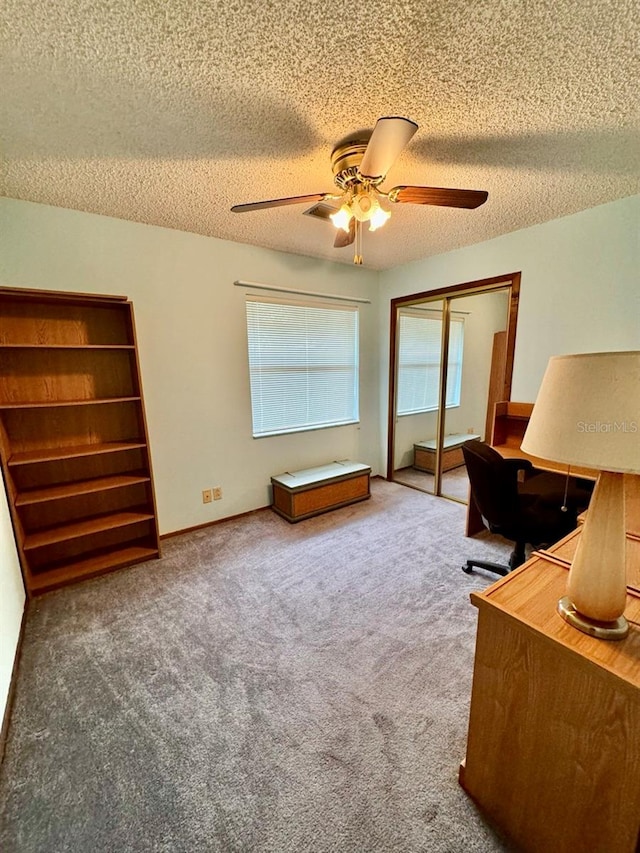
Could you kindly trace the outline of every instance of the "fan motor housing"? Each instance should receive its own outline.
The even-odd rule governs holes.
[[[334,181],[342,190],[363,182],[359,171],[359,167],[361,163],[368,144],[369,139],[357,139],[346,142],[337,146],[332,152],[331,158],[334,177]]]

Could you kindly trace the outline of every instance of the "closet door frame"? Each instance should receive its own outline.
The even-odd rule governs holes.
[[[387,480],[394,481],[394,469],[398,343],[398,320],[400,308],[435,301],[444,301],[443,320],[443,345],[440,370],[440,391],[437,430],[434,494],[439,495],[442,475],[441,469],[442,441],[445,423],[443,408],[446,391],[449,302],[451,298],[486,293],[501,290],[509,290],[509,307],[507,325],[505,377],[501,400],[510,400],[511,392],[517,320],[520,290],[521,272],[513,273],[416,293],[392,299],[390,305],[390,344],[387,449]]]

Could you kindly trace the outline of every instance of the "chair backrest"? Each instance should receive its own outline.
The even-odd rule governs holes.
[[[517,477],[513,468],[507,465],[502,456],[490,446],[478,440],[469,440],[461,446],[471,486],[471,492],[480,513],[491,528],[499,528],[512,523],[518,510],[518,498]]]

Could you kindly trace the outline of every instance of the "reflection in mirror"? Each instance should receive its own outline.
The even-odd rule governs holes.
[[[443,434],[441,495],[466,503],[468,499],[469,485],[461,449],[462,443],[472,438],[490,441],[490,435],[486,434],[495,402],[503,398],[506,363],[506,333],[509,311],[509,290],[502,290],[450,298],[449,303],[449,353],[447,369],[447,390]]]
[[[442,343],[442,320],[444,304],[442,299],[399,308],[397,321],[396,394],[394,445],[394,468],[393,477],[396,481],[434,494],[434,483]]]

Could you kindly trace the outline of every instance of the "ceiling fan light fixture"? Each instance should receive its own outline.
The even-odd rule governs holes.
[[[370,221],[372,217],[380,207],[379,202],[371,190],[366,190],[355,195],[351,202],[351,210],[358,221],[363,222]]]
[[[330,215],[330,218],[334,226],[343,230],[347,233],[349,232],[349,224],[351,219],[354,214],[347,203],[344,203],[336,213]]]
[[[378,204],[377,208],[373,213],[369,221],[369,230],[374,231],[382,227],[390,217],[391,213]]]

